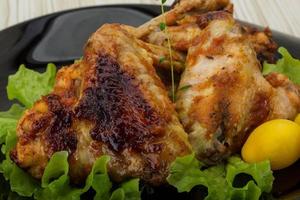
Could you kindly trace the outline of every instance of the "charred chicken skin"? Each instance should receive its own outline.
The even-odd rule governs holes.
[[[179,121],[173,105],[169,99],[164,86],[155,71],[153,64],[152,53],[145,50],[142,46],[143,42],[136,39],[131,35],[127,27],[116,24],[103,26],[93,34],[86,44],[83,61],[63,68],[58,72],[53,92],[35,103],[32,109],[27,110],[19,122],[17,130],[18,142],[16,148],[11,154],[12,159],[21,167],[27,169],[30,174],[36,178],[40,178],[51,156],[55,151],[69,151],[70,176],[74,182],[83,182],[89,173],[96,159],[103,155],[109,155],[111,159],[108,167],[109,173],[116,182],[131,177],[138,177],[151,184],[157,185],[165,182],[170,164],[176,157],[185,155],[191,152],[191,148],[188,142],[188,138]]]

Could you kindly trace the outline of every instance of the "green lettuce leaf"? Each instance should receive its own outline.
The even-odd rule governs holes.
[[[200,168],[204,166],[201,162],[196,159],[194,154],[190,154],[192,155],[177,158],[175,162],[173,162],[173,163],[170,170],[170,174],[172,174],[166,179],[169,183],[177,188],[178,192],[190,192],[192,188],[196,186],[197,185],[206,185],[206,179],[203,175],[203,171],[199,170]]]
[[[6,151],[6,158],[0,165],[0,173],[2,173],[6,180],[9,181],[10,185],[11,191],[15,192],[22,196],[28,197],[32,196],[34,192],[39,186],[38,182],[32,178],[32,177],[17,166],[10,158],[9,154],[9,150],[15,146],[16,140],[16,135],[15,131],[13,132],[9,132],[9,133],[6,138],[6,143],[5,147]]]
[[[11,190],[22,196],[27,197],[31,197],[36,190],[39,186],[39,183],[35,180],[28,174],[21,169],[9,159],[6,159],[1,165],[1,167],[3,171],[0,171],[3,173],[6,180],[9,181]]]
[[[139,179],[133,179],[121,184],[120,188],[116,189],[112,194],[110,200],[140,200],[141,198],[141,194],[139,190]]]
[[[98,159],[97,160],[94,165],[90,174],[87,179],[86,183],[86,187],[92,187],[96,192],[94,199],[109,199],[110,195],[110,191],[112,187],[112,183],[109,178],[108,172],[107,171],[107,167],[106,167],[110,159],[110,157],[108,156],[103,156]],[[84,188],[87,189],[89,188]]]
[[[37,100],[43,95],[48,94],[53,88],[56,72],[56,68],[54,64],[48,64],[46,72],[43,73],[39,73],[35,71],[28,69],[22,64],[16,74],[9,76],[7,90],[8,98],[11,100],[16,99],[28,108],[32,107],[33,103]]]
[[[228,163],[226,171],[226,178],[228,182],[232,183],[234,180],[235,176],[241,173],[243,173],[251,175],[260,189],[264,192],[268,192],[267,193],[271,192],[272,188],[272,184],[274,180],[274,178],[272,174],[272,172],[269,161],[267,161],[256,163],[250,164],[246,163],[236,156],[235,156],[228,158]]]
[[[55,199],[60,200],[67,199],[65,200],[72,199],[80,199],[80,194],[76,195],[77,194],[73,194],[72,190],[70,187],[69,182],[69,178],[68,174],[69,170],[68,159],[68,153],[66,152],[58,152],[54,153],[45,169],[42,179],[41,184],[41,188],[37,191],[35,193],[35,199]]]
[[[38,182],[32,178],[32,177],[17,166],[10,158],[9,152],[16,144],[17,139],[16,134],[16,127],[13,128],[15,129],[8,130],[5,139],[5,143],[2,147],[2,152],[6,154],[5,155],[6,159],[0,164],[0,173],[2,173],[6,180],[9,181],[11,191],[15,192],[22,196],[27,197],[31,197],[35,191],[39,186]],[[14,111],[15,112],[6,113],[6,116],[10,116],[8,115],[14,113],[19,116],[22,109],[17,108],[20,110],[14,109],[10,111]]]
[[[111,192],[112,187],[112,183],[109,178],[107,171],[107,165],[110,159],[110,156],[102,156],[98,158],[93,166],[92,170],[86,180],[85,186],[81,188],[70,187],[70,180],[68,174],[69,170],[68,159],[68,152],[56,152],[52,157],[49,162],[45,170],[44,174],[42,178],[42,185],[40,189],[36,191],[34,197],[38,200],[80,200],[81,195],[85,193],[92,188],[96,193],[94,200],[108,200],[112,199],[117,200],[140,200],[139,183],[139,179],[134,179],[130,180],[117,187],[115,191]]]
[[[275,72],[280,73],[285,75],[292,81],[297,84],[300,84],[300,60],[293,58],[287,50],[286,48],[280,47],[278,50],[278,51],[282,56],[282,58],[278,60],[276,64],[270,64],[265,62],[263,65],[263,75],[266,75],[272,72]]]
[[[239,157],[235,156],[229,158],[227,164],[221,164],[213,167],[205,168],[203,164],[196,159],[194,154],[193,154],[176,159],[172,164],[170,170],[170,174],[167,179],[168,183],[177,188],[178,192],[189,192],[193,188],[200,185],[206,187],[208,191],[208,194],[204,200],[222,200],[235,199],[244,200],[249,199],[254,200],[258,200],[263,192],[271,192],[272,184],[274,179],[270,167],[270,163],[267,161],[254,164],[249,164],[242,161]],[[237,175],[242,174],[242,173],[250,175],[253,179],[248,182],[244,187],[234,187],[233,183]]]
[[[6,135],[8,134],[8,131],[15,131],[18,120],[20,118],[24,111],[24,108],[17,104],[14,104],[8,111],[4,112],[0,112],[0,145],[4,143],[6,139]]]

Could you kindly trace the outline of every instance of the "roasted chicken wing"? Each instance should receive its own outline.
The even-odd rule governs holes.
[[[103,155],[109,155],[111,159],[108,167],[109,173],[115,181],[121,181],[129,177],[138,177],[151,184],[157,185],[165,182],[170,164],[176,157],[188,154],[191,150],[187,135],[179,121],[173,105],[169,99],[164,86],[155,71],[153,64],[157,55],[150,49],[154,47],[136,39],[131,33],[130,28],[117,24],[108,24],[103,26],[93,34],[86,44],[83,60],[77,63],[59,70],[53,92],[35,103],[32,109],[27,110],[19,122],[17,130],[18,142],[16,147],[11,153],[12,159],[21,167],[25,169],[36,178],[41,178],[46,165],[55,151],[69,151],[70,176],[74,182],[82,182],[89,173],[96,159]]]
[[[189,140],[199,159],[209,164],[215,163],[239,151],[242,145],[250,132],[256,127],[265,121],[277,118],[293,119],[300,110],[300,97],[299,88],[288,80],[284,75],[272,74],[265,79],[260,70],[261,66],[253,47],[251,39],[244,32],[243,28],[232,18],[231,14],[224,12],[218,14],[219,17],[207,23],[205,28],[201,32],[197,41],[189,48],[187,58],[185,71],[182,74],[177,95],[176,107],[181,121],[189,135]]]
[[[168,32],[162,31],[157,27],[152,29],[152,31],[142,36],[143,40],[149,43],[161,46],[168,47],[167,40],[167,36],[169,36],[171,43],[172,47],[174,50],[186,53],[191,46],[198,42],[201,32],[211,21],[216,20],[222,18],[230,12],[226,11],[211,11],[206,13],[200,13],[196,12],[189,15],[186,15],[178,20],[173,25],[168,27]],[[241,30],[243,34],[247,35],[257,55],[257,57],[262,64],[265,60],[269,63],[275,63],[275,58],[276,52],[278,47],[276,43],[273,41],[271,31],[267,28],[262,31],[252,27],[244,25]]]

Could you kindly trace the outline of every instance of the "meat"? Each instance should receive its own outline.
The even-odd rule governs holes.
[[[185,71],[182,74],[177,95],[176,107],[181,121],[189,135],[189,140],[199,159],[209,164],[214,164],[235,153],[238,153],[242,145],[250,132],[256,127],[265,121],[277,118],[293,119],[299,111],[300,100],[299,95],[299,88],[289,81],[284,75],[272,74],[265,79],[260,70],[260,63],[257,59],[251,40],[240,25],[237,24],[230,14],[223,12],[217,19],[210,21],[202,31],[197,42],[189,48],[187,58]],[[179,88],[188,88],[183,90]]]
[[[160,23],[164,22],[169,26],[175,25],[179,20],[187,16],[191,13],[205,13],[211,11],[219,10],[224,9],[231,5],[229,0],[181,0],[177,2],[176,3],[173,9],[157,17],[142,25],[136,30],[135,35],[137,38],[141,38],[150,34],[153,30],[157,30],[157,27],[158,29]]]
[[[18,142],[16,147],[11,154],[12,159],[21,167],[27,170],[34,178],[41,178],[46,165],[55,151],[69,151],[70,176],[75,183],[79,183],[85,180],[91,169],[96,159],[103,155],[112,156],[108,168],[109,173],[115,181],[121,181],[129,177],[137,177],[153,185],[157,185],[165,182],[170,164],[176,157],[186,155],[192,151],[186,134],[178,119],[173,105],[169,99],[164,86],[155,71],[153,64],[155,55],[151,49],[155,47],[164,52],[162,48],[147,44],[134,38],[130,32],[130,28],[119,24],[108,24],[103,26],[93,34],[86,44],[83,60],[77,63],[59,70],[53,92],[35,103],[32,109],[27,110],[19,122],[17,130]]]
[[[152,29],[152,31],[142,36],[143,40],[156,45],[163,46],[167,47],[167,41],[166,43],[167,33],[170,38],[172,47],[174,50],[182,52],[187,53],[188,49],[198,41],[200,36],[201,31],[213,20],[221,19],[225,16],[223,15],[227,15],[231,12],[225,11],[212,11],[205,13],[200,13],[198,12],[186,15],[178,20],[177,19],[176,23],[168,28],[168,33],[162,31],[157,27]],[[257,57],[262,64],[265,60],[269,63],[275,63],[275,57],[278,46],[273,40],[271,31],[267,27],[264,31],[260,31],[256,28],[244,25],[242,29],[242,33],[248,36],[251,43],[257,55]]]
[[[130,177],[137,177],[150,184],[157,185],[165,183],[170,165],[176,158],[195,151],[198,158],[208,164],[214,164],[239,151],[249,133],[256,127],[265,121],[277,118],[292,119],[300,110],[300,89],[283,75],[273,73],[264,78],[260,70],[261,66],[259,61],[274,61],[274,53],[277,47],[268,31],[261,32],[240,26],[232,17],[232,6],[228,0],[181,0],[168,12],[137,28],[116,24],[105,24],[92,35],[85,46],[83,60],[58,71],[54,91],[38,100],[31,109],[27,110],[18,123],[17,132],[18,141],[16,147],[11,153],[12,160],[36,178],[40,179],[51,156],[58,151],[69,151],[70,176],[73,182],[80,183],[85,180],[97,158],[103,155],[108,155],[112,158],[108,165],[108,171],[113,180],[118,182]],[[159,23],[166,21],[172,48],[172,59],[176,73],[183,71],[177,92],[176,111],[174,105],[170,100],[165,86],[157,74],[155,68],[170,69],[171,59],[165,40],[167,35],[159,29]]]

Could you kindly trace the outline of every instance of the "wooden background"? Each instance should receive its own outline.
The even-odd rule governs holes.
[[[276,30],[299,37],[300,37],[300,0],[232,0],[235,6],[235,16],[239,19],[264,26],[268,26],[272,29]],[[87,6],[110,4],[125,3],[152,4],[160,4],[160,0],[0,0],[0,30],[15,24],[35,17],[62,10]],[[167,3],[171,4],[174,0],[168,0]]]

